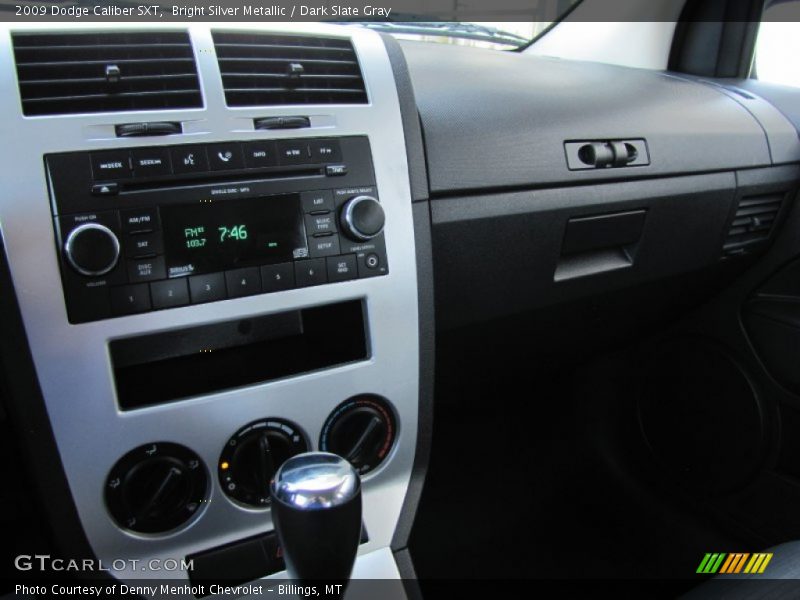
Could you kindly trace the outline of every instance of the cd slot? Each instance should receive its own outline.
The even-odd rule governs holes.
[[[121,189],[121,194],[137,192],[158,191],[213,184],[227,184],[254,183],[268,181],[287,181],[312,178],[325,178],[324,168],[317,168],[287,169],[255,172],[251,170],[239,173],[231,173],[200,175],[191,178],[173,179],[166,181],[131,181],[123,183]]]
[[[270,381],[368,359],[364,303],[359,299],[344,302],[213,324],[112,341],[110,346],[118,403],[123,411]]]

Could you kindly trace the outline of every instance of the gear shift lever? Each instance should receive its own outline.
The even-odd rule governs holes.
[[[292,457],[285,461],[275,474],[270,487],[272,498],[272,514],[282,547],[289,575],[299,581],[322,580],[346,584],[352,570],[359,544],[362,523],[360,481],[358,474],[348,461],[338,455],[321,452],[309,452]]]

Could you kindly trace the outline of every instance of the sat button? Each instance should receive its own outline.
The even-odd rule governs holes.
[[[163,253],[163,242],[159,233],[153,231],[152,233],[138,234],[127,237],[125,241],[125,250],[126,254],[129,258],[155,255]]]

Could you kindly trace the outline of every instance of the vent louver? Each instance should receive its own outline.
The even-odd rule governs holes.
[[[26,116],[32,116],[137,110],[177,109],[202,107],[202,98],[194,56],[188,32],[144,32],[53,34],[14,33],[13,41],[23,112]]]
[[[257,106],[323,104],[362,104],[367,102],[367,95],[357,58],[351,42],[345,39],[238,32],[225,32],[215,31],[213,35],[228,106]]]
[[[724,243],[724,252],[727,255],[745,252],[747,247],[767,240],[772,232],[773,226],[780,210],[784,194],[775,194],[745,197],[740,200],[733,220]]]

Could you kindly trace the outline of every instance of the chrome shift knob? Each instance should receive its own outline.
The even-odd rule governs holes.
[[[271,483],[272,513],[290,576],[301,581],[321,580],[340,583],[346,582],[353,567],[361,533],[361,500],[359,475],[348,461],[334,454],[319,452],[309,452],[289,458],[277,471]]]

